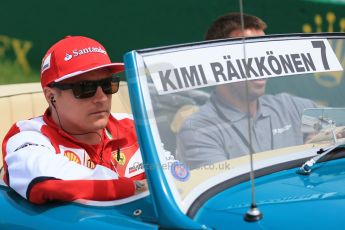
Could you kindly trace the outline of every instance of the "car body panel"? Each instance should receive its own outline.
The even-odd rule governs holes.
[[[308,176],[296,174],[297,168],[287,170],[260,177],[255,180],[256,188],[256,200],[258,205],[264,216],[262,220],[255,224],[248,224],[243,218],[244,214],[250,206],[250,200],[247,199],[251,196],[250,186],[250,182],[245,182],[232,187],[218,194],[207,201],[200,209],[195,217],[196,220],[205,222],[206,225],[217,229],[233,228],[246,229],[294,229],[307,226],[313,229],[338,229],[345,224],[344,216],[345,206],[345,159],[341,159],[334,161],[328,161],[319,164],[317,169]]]
[[[1,206],[0,225],[2,229],[70,229],[74,228],[93,229],[107,229],[111,228],[122,229],[158,229],[157,225],[149,223],[156,222],[152,208],[152,202],[148,196],[124,205],[112,206],[92,206],[74,202],[68,203],[59,202],[45,205],[36,205],[30,203],[21,197],[8,187],[0,185],[0,200]],[[139,208],[142,214],[136,218],[133,214]]]

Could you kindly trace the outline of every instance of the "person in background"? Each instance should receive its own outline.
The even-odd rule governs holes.
[[[300,130],[300,121],[302,113],[305,108],[312,108],[316,107],[315,103],[307,99],[297,97],[284,93],[273,95],[265,95],[266,79],[259,79],[228,84],[218,85],[208,101],[195,113],[184,122],[177,136],[177,148],[176,155],[178,159],[184,162],[192,169],[233,158],[245,155],[251,152],[258,152],[295,145],[303,144],[303,135]],[[209,28],[206,34],[206,40],[240,37],[260,36],[265,35],[266,23],[258,17],[246,14],[243,15],[244,28],[242,29],[240,13],[230,13],[217,18]],[[251,120],[251,125],[250,130],[252,139],[250,143],[248,132],[248,116]],[[246,84],[248,84],[248,95],[246,95]],[[247,100],[249,104],[247,107]]]
[[[112,63],[105,49],[98,41],[82,36],[67,36],[52,46],[47,52],[43,59],[41,69],[41,84],[45,98],[49,106],[43,115],[31,119],[16,122],[8,132],[3,141],[2,148],[5,173],[3,178],[6,184],[32,203],[41,204],[54,200],[65,201],[72,201],[78,199],[85,199],[101,201],[111,200],[124,198],[147,189],[144,170],[134,166],[142,161],[133,121],[131,116],[127,114],[111,114],[111,105],[112,95],[118,91],[120,79],[115,74],[124,70],[124,63]]]

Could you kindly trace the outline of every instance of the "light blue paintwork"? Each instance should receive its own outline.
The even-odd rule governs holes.
[[[35,205],[30,203],[21,197],[9,188],[4,186],[0,186],[0,229],[88,229],[157,229],[157,225],[149,223],[157,223],[152,207],[152,202],[150,196],[141,199],[124,205],[105,207],[101,207],[91,206],[74,203],[58,203],[42,205]],[[141,209],[143,214],[139,217],[134,217],[133,212],[137,209]]]
[[[264,216],[261,221],[254,223],[249,223],[244,221],[243,216],[249,208],[250,204],[250,183],[246,182],[233,187],[222,192],[207,201],[195,216],[195,220],[204,222],[207,226],[219,229],[300,229],[304,228],[313,229],[344,229],[345,223],[345,159],[340,159],[318,164],[310,175],[305,176],[296,174],[296,168],[267,175],[255,180],[256,186],[256,194],[258,207]]]

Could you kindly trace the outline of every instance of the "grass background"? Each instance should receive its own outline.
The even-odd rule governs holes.
[[[25,73],[22,69],[17,63],[10,60],[4,59],[0,59],[0,85],[7,84],[21,83],[32,82],[39,82],[40,80],[40,75],[38,71],[36,70],[32,70],[28,73]]]

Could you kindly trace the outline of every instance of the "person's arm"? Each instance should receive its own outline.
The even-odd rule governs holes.
[[[29,187],[27,191],[27,199],[31,202],[37,204],[43,204],[47,202],[56,200],[63,201],[71,201],[79,199],[95,200],[100,201],[105,201],[118,199],[125,198],[134,194],[135,188],[132,180],[128,178],[122,177],[117,178],[119,179],[107,180],[64,180],[53,178],[36,177],[33,181],[30,182]]]
[[[47,138],[38,132],[30,131],[25,131],[15,135],[4,141],[3,151],[5,155],[5,166],[8,185],[25,198],[34,203],[39,204],[54,200],[69,201],[80,199],[99,200],[99,201],[119,199],[133,195],[135,191],[135,186],[133,180],[124,177],[120,177],[113,171],[105,167],[98,165],[93,169],[88,168],[69,160],[61,154],[56,154],[54,149]]]
[[[194,121],[193,125],[185,123],[180,131],[177,136],[177,159],[181,160],[188,166],[192,169],[222,161],[226,160],[228,159],[227,155],[224,150],[222,140],[223,139],[219,136],[221,132],[217,132],[217,128],[214,126],[211,127],[204,124],[204,126],[200,123],[198,126]]]
[[[291,112],[291,116],[293,116],[293,120],[299,125],[301,125],[301,121],[302,115],[305,109],[316,108],[319,106],[313,101],[309,99],[293,96],[291,96],[290,98],[291,100],[291,104],[294,106],[288,106],[290,110],[289,111]],[[311,133],[307,134],[302,134],[303,138],[303,143],[309,143],[313,138],[316,134],[317,133]],[[294,110],[291,109],[295,108],[294,109]]]

